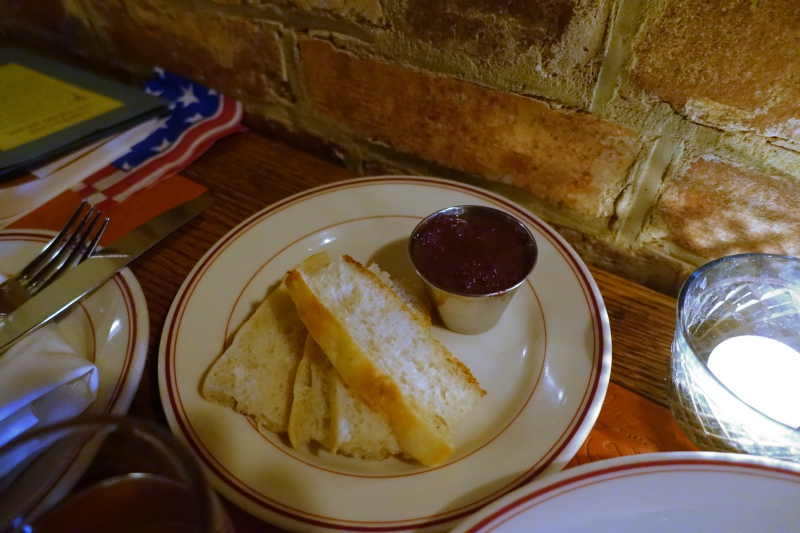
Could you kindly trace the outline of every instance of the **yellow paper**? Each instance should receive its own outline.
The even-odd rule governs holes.
[[[124,103],[61,81],[21,65],[13,63],[0,66],[0,146],[0,150],[9,150],[101,115],[114,109],[121,107]]]

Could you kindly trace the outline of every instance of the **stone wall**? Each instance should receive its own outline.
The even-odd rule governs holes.
[[[251,127],[339,161],[361,174],[428,174],[478,183],[516,198],[560,231],[587,261],[672,295],[693,269],[714,257],[752,251],[800,255],[800,4],[792,0],[39,0],[0,0],[0,30],[13,40],[75,53],[88,63],[143,77],[155,65],[195,79],[245,102]]]

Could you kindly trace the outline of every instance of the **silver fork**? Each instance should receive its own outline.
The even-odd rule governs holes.
[[[84,200],[56,237],[48,243],[38,256],[22,269],[19,273],[0,284],[0,318],[6,316],[30,299],[34,295],[59,277],[65,272],[90,256],[94,251],[108,224],[108,218],[100,218],[103,214]]]

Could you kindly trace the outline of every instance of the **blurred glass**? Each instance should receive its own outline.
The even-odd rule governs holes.
[[[800,259],[770,254],[742,254],[713,261],[698,269],[683,285],[678,300],[677,325],[672,350],[668,396],[671,410],[678,424],[691,441],[703,450],[753,454],[800,462],[800,431],[775,420],[750,406],[733,393],[709,370],[707,363],[714,348],[727,339],[744,335],[753,335],[777,340],[800,352]],[[750,361],[753,365],[761,364],[763,359],[755,352]]]
[[[87,417],[56,424],[25,433],[0,448],[0,532],[51,533],[144,533],[221,533],[231,530],[227,516],[191,454],[167,430],[147,421],[121,417]]]

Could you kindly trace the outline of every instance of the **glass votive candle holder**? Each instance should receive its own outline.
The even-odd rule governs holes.
[[[690,440],[702,450],[760,455],[800,463],[800,411],[800,267],[800,259],[772,254],[743,254],[721,258],[699,268],[684,283],[678,298],[676,331],[673,343],[667,392],[670,408],[678,424]]]

